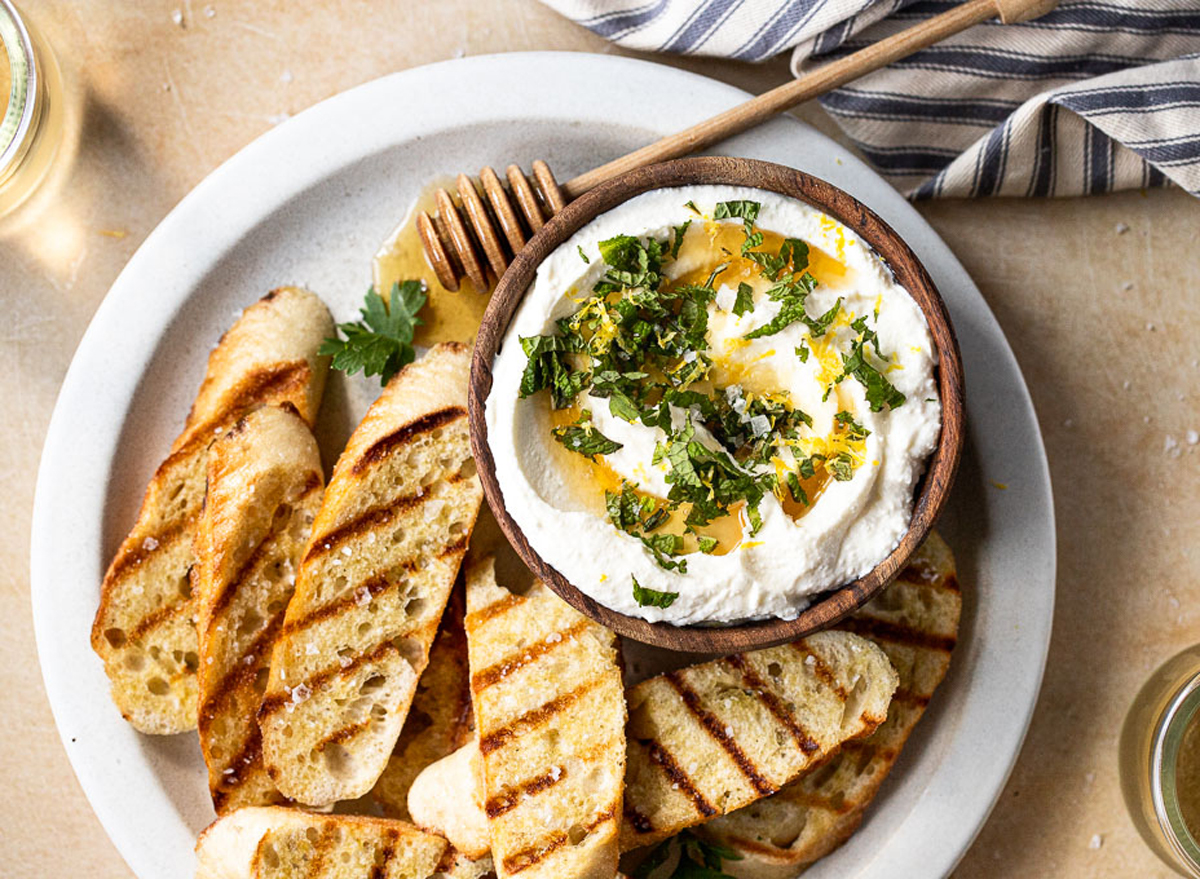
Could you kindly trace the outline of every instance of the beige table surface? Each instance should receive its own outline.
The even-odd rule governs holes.
[[[1187,440],[1200,426],[1200,203],[1177,191],[1064,201],[1001,200],[941,203],[919,207],[972,273],[1007,333],[1030,385],[1045,435],[1055,488],[1060,560],[1055,626],[1045,684],[1022,755],[993,815],[955,875],[959,877],[1154,877],[1172,875],[1146,849],[1127,818],[1117,783],[1115,745],[1124,709],[1154,666],[1200,636],[1200,447]],[[319,4],[187,0],[55,3],[29,0],[23,5],[56,30],[59,49],[81,68],[87,103],[80,158],[66,190],[29,231],[0,240],[0,366],[11,401],[0,424],[0,778],[0,874],[11,877],[127,877],[131,875],[93,815],[69,767],[51,718],[37,665],[29,607],[28,544],[36,465],[57,390],[84,328],[119,269],[168,210],[215,166],[287,114],[388,71],[463,55],[542,48],[612,53],[612,47],[530,0],[344,0]],[[787,78],[783,60],[758,67],[689,59],[681,65],[758,92]],[[798,114],[827,131],[832,127],[815,106]],[[1022,583],[1012,583],[1012,600],[1020,600]]]

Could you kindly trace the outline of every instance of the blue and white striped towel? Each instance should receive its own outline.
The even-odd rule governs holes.
[[[916,198],[993,195],[1077,195],[1174,184],[1200,196],[1200,4],[1195,0],[1064,0],[1059,8],[1038,20],[1015,26],[986,22],[823,97],[821,103],[874,166],[898,188]],[[547,4],[600,35],[633,49],[719,56],[755,62],[792,48],[792,69],[797,73],[854,51],[955,5],[941,0],[546,0]]]

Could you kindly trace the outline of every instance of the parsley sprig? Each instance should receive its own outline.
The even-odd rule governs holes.
[[[379,296],[373,287],[369,288],[360,312],[362,321],[339,324],[337,328],[345,337],[334,336],[323,341],[318,354],[332,357],[332,366],[351,375],[361,371],[366,376],[379,375],[381,384],[386,385],[403,366],[413,361],[415,354],[412,343],[416,326],[422,323],[417,314],[426,301],[426,295],[421,281],[410,280],[393,284],[387,300]]]
[[[663,875],[660,879],[734,879],[722,871],[725,861],[742,860],[742,855],[733,849],[703,839],[686,830],[656,845],[631,875],[633,879],[649,879],[670,860],[672,848],[678,848],[678,859],[670,875]]]

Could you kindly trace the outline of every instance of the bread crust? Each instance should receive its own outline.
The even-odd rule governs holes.
[[[192,539],[204,497],[207,453],[210,444],[249,412],[264,405],[292,405],[310,426],[316,419],[329,362],[316,354],[323,339],[334,332],[328,309],[312,292],[286,286],[273,291],[245,310],[209,356],[207,371],[183,429],[149,483],[137,520],[115,555],[104,578],[91,634],[92,647],[104,662],[114,701],[122,714],[140,732],[169,735],[196,727],[198,658],[190,570],[195,561]]]

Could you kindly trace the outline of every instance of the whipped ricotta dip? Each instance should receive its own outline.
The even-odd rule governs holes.
[[[690,186],[649,191],[590,221],[542,262],[493,363],[493,386],[486,403],[487,430],[505,507],[540,557],[586,594],[620,613],[678,624],[724,624],[771,617],[793,619],[816,595],[864,575],[891,552],[909,527],[914,490],[941,432],[941,409],[935,376],[936,353],[922,310],[872,249],[846,226],[807,204],[769,191],[729,186]]]

